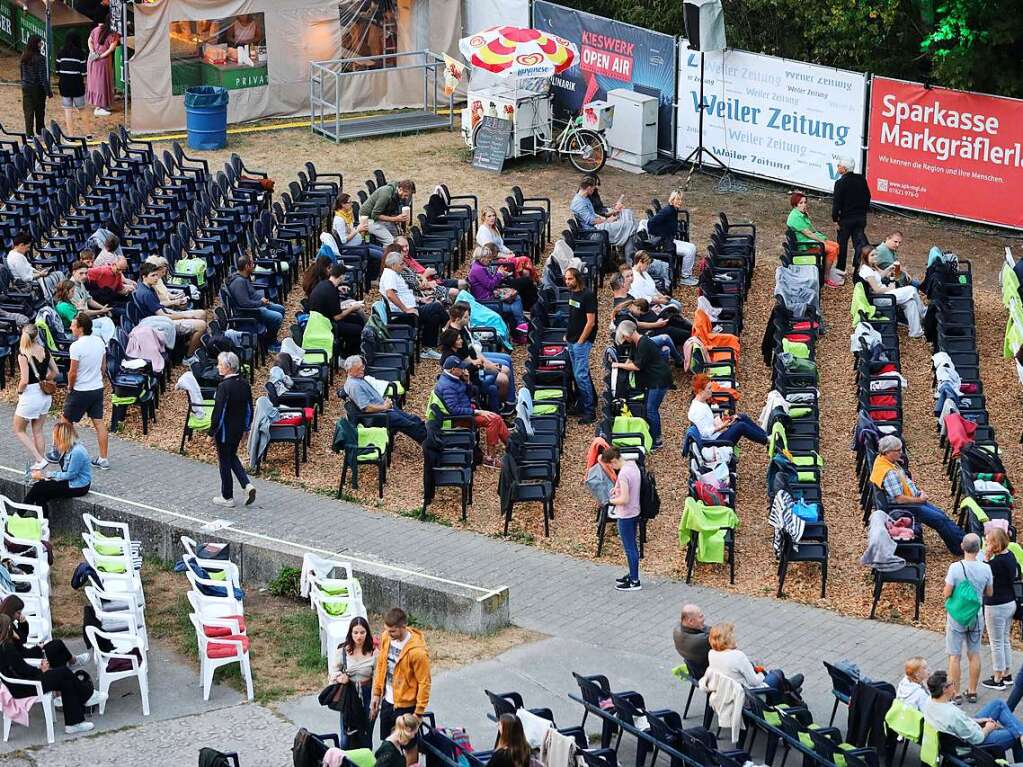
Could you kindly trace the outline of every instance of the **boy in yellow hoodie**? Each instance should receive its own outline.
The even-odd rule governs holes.
[[[374,676],[370,714],[372,718],[380,715],[380,739],[385,740],[389,736],[399,715],[413,713],[421,717],[428,707],[431,687],[431,675],[428,651],[422,633],[409,627],[406,613],[399,608],[393,608],[384,615],[385,630],[381,633],[380,646]],[[418,754],[413,743],[406,751],[407,764],[412,765],[418,761]]]

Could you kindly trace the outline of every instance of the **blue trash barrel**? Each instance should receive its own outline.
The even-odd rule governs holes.
[[[229,97],[228,92],[225,88],[216,86],[193,86],[186,89],[184,96],[186,116],[187,142],[189,148],[200,150],[213,150],[223,148],[227,142],[227,109]]]

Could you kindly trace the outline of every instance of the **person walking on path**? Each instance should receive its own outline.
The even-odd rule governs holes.
[[[91,464],[104,471],[110,468],[108,457],[108,429],[104,417],[104,398],[105,344],[100,338],[92,333],[93,319],[86,314],[79,314],[71,321],[71,330],[76,340],[69,346],[70,364],[67,378],[69,394],[65,402],[62,417],[65,422],[76,425],[87,414],[96,432],[99,455]]]
[[[629,568],[626,575],[616,580],[615,589],[621,591],[637,591],[642,589],[639,573],[639,554],[637,542],[637,534],[640,515],[641,483],[641,474],[635,460],[624,460],[617,447],[609,447],[602,453],[601,460],[618,475],[610,496],[611,511],[610,516],[615,519]]]
[[[120,37],[109,27],[109,19],[104,19],[91,32],[88,39],[89,55],[88,53],[86,98],[88,103],[94,107],[94,116],[101,117],[110,116],[114,92],[112,56],[117,47]]]
[[[16,437],[26,448],[34,460],[31,469],[42,470],[48,463],[43,454],[45,442],[44,433],[46,417],[50,409],[52,399],[51,394],[43,390],[44,385],[51,389],[58,370],[47,348],[39,342],[39,328],[33,324],[25,324],[22,329],[19,346],[18,365],[19,371],[18,400],[13,421],[13,429]],[[27,434],[31,425],[32,435]]]
[[[596,328],[597,304],[593,291],[585,287],[580,271],[574,268],[570,268],[565,271],[565,284],[571,292],[568,300],[569,312],[566,335],[576,389],[580,417],[579,424],[586,425],[593,423],[595,419],[596,393],[591,380],[589,364]]]
[[[869,187],[863,175],[855,172],[856,168],[855,159],[848,157],[838,161],[837,170],[839,177],[834,186],[833,193],[832,220],[838,225],[837,238],[839,247],[836,268],[844,276],[847,262],[848,242],[852,239],[854,250],[854,260],[868,242],[865,232],[867,214],[871,199]]]
[[[222,380],[217,388],[211,422],[211,428],[214,438],[221,481],[221,494],[211,499],[214,504],[227,507],[234,507],[232,473],[238,480],[239,484],[246,495],[245,505],[250,505],[255,501],[256,491],[236,454],[242,437],[250,427],[253,413],[252,394],[249,382],[239,375],[240,363],[235,352],[221,352],[217,359],[217,368]]]
[[[40,134],[44,128],[46,100],[52,96],[52,91],[46,57],[42,55],[42,39],[37,33],[29,36],[23,53],[20,60],[20,66],[22,97],[26,133],[29,138]]]
[[[978,686],[981,669],[980,646],[983,623],[981,619],[982,598],[993,596],[993,579],[991,566],[976,559],[980,549],[980,537],[970,532],[962,538],[963,559],[949,565],[943,591],[947,616],[945,638],[948,657],[948,679],[959,687],[961,674],[961,654],[965,644],[968,661],[968,684],[965,696],[966,703],[976,703]]]
[[[374,677],[370,714],[371,719],[379,715],[381,740],[386,739],[391,733],[398,718],[408,714],[422,715],[428,708],[432,683],[429,656],[423,635],[417,630],[408,627],[407,614],[399,608],[393,608],[384,615],[385,630],[382,632]],[[413,743],[406,751],[406,764],[410,767],[418,762],[418,753]]]
[[[1009,538],[1005,531],[999,528],[992,528],[985,536],[985,559],[991,570],[993,578],[992,595],[984,597],[984,618],[989,640],[992,659],[992,675],[981,683],[988,689],[1004,690],[1011,679],[1011,628],[1017,609],[1013,584],[1019,575],[1020,569],[1015,556],[1008,550]]]

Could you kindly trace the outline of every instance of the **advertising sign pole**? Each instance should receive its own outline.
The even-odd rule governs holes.
[[[709,149],[704,144],[704,114],[707,107],[705,96],[705,74],[704,70],[705,58],[705,51],[700,50],[700,84],[698,112],[698,133],[697,146],[681,162],[692,164],[691,178],[692,171],[704,169],[704,155],[710,160],[727,173],[729,168]]]

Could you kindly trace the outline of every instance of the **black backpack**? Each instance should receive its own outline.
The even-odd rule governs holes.
[[[640,501],[640,518],[645,520],[654,519],[659,513],[661,504],[654,475],[652,471],[647,471],[641,474]]]
[[[303,727],[297,731],[292,747],[294,767],[319,767],[328,748],[320,738]]]

